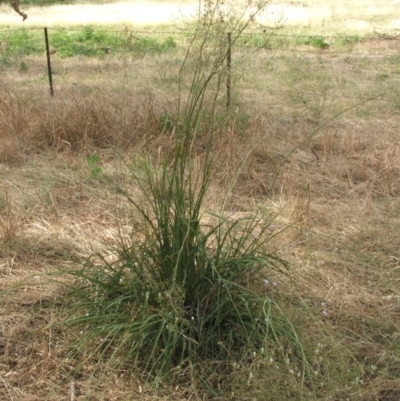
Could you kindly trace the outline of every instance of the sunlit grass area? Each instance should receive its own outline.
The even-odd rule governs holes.
[[[296,30],[303,32],[310,30],[315,34],[331,35],[337,33],[358,33],[363,34],[375,31],[384,32],[392,32],[399,27],[399,8],[397,3],[392,1],[382,2],[375,1],[367,2],[360,0],[348,2],[340,0],[334,0],[322,2],[311,0],[306,1],[278,2],[278,4],[271,4],[259,19],[265,21],[265,23],[280,26],[284,29],[286,28]]]
[[[183,19],[191,19],[196,15],[196,11],[198,7],[198,3],[194,2],[185,3],[173,2],[143,2],[134,1],[130,2],[119,2],[99,4],[87,3],[68,4],[64,5],[60,4],[41,7],[33,5],[26,6],[25,8],[21,6],[29,16],[22,26],[27,27],[42,27],[46,26],[51,27],[57,26],[96,25],[119,26],[123,25],[132,26],[138,26],[170,24],[181,21]],[[0,10],[2,14],[0,25],[5,26],[16,27],[21,26],[21,18],[8,6],[2,5]]]
[[[340,33],[365,35],[376,31],[382,33],[393,33],[400,28],[400,12],[398,3],[387,0],[366,2],[362,0],[347,2],[340,0],[333,0],[321,3],[315,0],[285,1],[267,4],[265,10],[257,16],[257,22],[263,27],[278,27],[284,31],[329,35]],[[193,19],[200,5],[197,1],[153,1],[141,2],[133,0],[128,2],[109,2],[99,3],[78,1],[66,4],[45,5],[41,6],[35,3],[27,4],[21,3],[21,7],[29,16],[23,25],[27,27],[43,27],[87,25],[93,24],[111,26],[140,26],[176,24]],[[0,10],[2,15],[0,26],[16,27],[21,25],[21,19],[9,6],[2,4]],[[235,6],[241,3],[233,2]]]

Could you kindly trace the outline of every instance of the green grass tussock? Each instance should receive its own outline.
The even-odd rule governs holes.
[[[210,166],[207,162],[199,178],[194,176],[191,162],[178,156],[168,157],[160,169],[146,161],[143,165],[141,174],[131,168],[131,176],[141,192],[141,202],[124,193],[133,208],[130,239],[117,246],[117,260],[112,264],[104,262],[102,267],[88,263],[83,269],[70,273],[79,278],[69,295],[73,298],[72,315],[79,311],[81,316],[68,320],[68,324],[78,324],[83,333],[78,342],[79,346],[94,341],[101,344],[92,354],[103,355],[103,349],[117,349],[125,364],[135,363],[143,369],[144,377],[181,381],[190,378],[207,382],[208,377],[231,370],[233,360],[240,360],[249,349],[265,349],[272,343],[292,344],[301,357],[302,347],[294,329],[266,290],[269,275],[287,275],[288,264],[268,250],[270,222],[251,217],[235,220],[212,216],[213,224],[204,222],[201,206],[209,184]]]
[[[281,311],[278,301],[269,296],[266,288],[272,274],[289,278],[288,263],[269,250],[268,244],[271,240],[270,221],[256,215],[233,219],[212,213],[206,223],[203,207],[211,181],[214,166],[209,153],[214,134],[212,130],[203,132],[203,120],[206,115],[213,128],[216,104],[213,83],[220,82],[223,72],[221,68],[226,57],[225,46],[221,46],[227,27],[215,24],[215,18],[219,18],[219,3],[210,3],[191,42],[181,72],[182,85],[185,70],[190,68],[191,84],[188,96],[182,94],[173,134],[173,144],[164,158],[156,163],[145,159],[140,164],[128,165],[128,177],[136,190],[134,195],[122,187],[116,186],[131,207],[130,231],[128,237],[121,236],[115,252],[117,260],[110,264],[100,255],[104,265],[93,267],[89,262],[81,269],[68,272],[76,279],[66,299],[73,299],[73,303],[66,302],[72,316],[62,322],[77,326],[82,332],[77,345],[78,350],[89,348],[92,357],[117,358],[121,366],[133,366],[142,369],[142,378],[151,381],[181,383],[189,379],[214,392],[218,391],[209,378],[232,371],[232,361],[243,359],[250,349],[266,349],[274,344],[291,348],[302,365],[306,364],[302,344],[292,324]],[[198,141],[208,144],[202,157],[197,157]],[[204,46],[211,42],[220,45],[210,51]],[[210,90],[214,100],[210,107],[208,101]]]

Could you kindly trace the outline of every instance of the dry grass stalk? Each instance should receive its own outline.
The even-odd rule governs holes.
[[[92,95],[84,96],[77,96],[73,94],[64,93],[61,98],[44,100],[37,98],[27,98],[23,95],[20,97],[7,92],[3,96],[1,102],[5,106],[0,113],[0,118],[3,128],[2,136],[4,141],[0,150],[0,160],[9,162],[16,161],[26,153],[51,148],[57,151],[80,150],[78,151],[119,146],[123,148],[134,146],[150,145],[158,133],[162,132],[162,126],[155,114],[151,98],[147,97],[139,104],[131,104],[115,95],[98,92]]]
[[[1,232],[0,239],[5,243],[11,242],[17,238],[19,229],[20,227],[20,223],[12,206],[10,197],[8,191],[4,189],[3,195],[3,199],[1,200],[5,203],[2,206],[5,216],[0,216],[0,226]]]

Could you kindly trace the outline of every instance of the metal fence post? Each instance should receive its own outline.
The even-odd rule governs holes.
[[[54,96],[54,92],[52,78],[52,74],[50,58],[50,53],[48,35],[48,31],[46,26],[44,29],[45,38],[46,50],[47,59],[48,75],[49,79],[50,91],[51,96]]]
[[[229,109],[231,101],[231,61],[232,49],[231,32],[229,32],[227,38],[227,86],[226,101],[226,105],[227,109]]]

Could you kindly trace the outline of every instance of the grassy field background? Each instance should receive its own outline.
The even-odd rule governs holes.
[[[400,28],[400,21],[398,11],[399,3],[395,1],[380,1],[374,0],[367,3],[363,0],[348,2],[341,0],[330,0],[322,3],[316,0],[306,0],[304,1],[289,1],[271,2],[257,18],[258,23],[268,26],[284,26],[289,27],[297,32],[330,35],[337,32],[358,33],[366,34],[374,31],[389,32]],[[42,7],[40,1],[21,3],[21,7],[30,16],[23,24],[30,27],[82,25],[86,24],[107,25],[123,24],[132,25],[170,24],[172,19],[175,23],[183,18],[195,17],[199,2],[195,1],[137,1],[121,2],[117,1],[100,3],[91,1],[77,2],[70,4],[56,4]],[[4,3],[1,7],[3,26],[20,26],[20,18]],[[238,2],[226,2],[227,5],[238,5]]]
[[[227,111],[224,82],[216,99],[214,120],[206,116],[199,129],[200,137],[194,148],[194,166],[203,164],[208,135],[214,135],[210,148],[215,168],[203,205],[204,219],[212,213],[235,219],[255,213],[269,223],[270,248],[291,264],[290,279],[277,275],[260,290],[279,303],[305,343],[310,379],[290,347],[251,350],[240,360],[227,361],[234,367],[207,384],[215,390],[208,393],[200,383],[190,383],[185,379],[173,385],[148,383],[137,369],[114,369],[104,361],[89,358],[91,348],[71,357],[72,344],[82,333],[71,326],[51,326],[60,314],[60,297],[65,290],[51,273],[78,268],[94,253],[112,262],[119,237],[129,232],[129,204],[115,190],[122,183],[136,197],[140,192],[130,179],[127,164],[140,170],[140,161],[148,156],[157,166],[174,142],[174,126],[178,103],[190,93],[191,68],[178,78],[186,52],[187,34],[193,26],[189,17],[198,4],[160,3],[67,4],[41,8],[31,5],[25,9],[29,16],[22,26],[19,16],[5,6],[1,6],[0,193],[0,398],[6,400],[214,400],[334,400],[397,401],[400,397],[400,199],[400,41],[398,34],[400,15],[399,2],[331,1],[323,3],[310,1],[271,4],[232,49],[232,105]],[[42,28],[46,24],[49,28],[55,96],[49,96]],[[165,9],[183,10],[183,22],[167,18]],[[219,86],[213,82],[206,106],[211,104]],[[58,275],[57,280],[69,284],[70,278]],[[92,263],[100,268],[103,260],[96,257]]]

